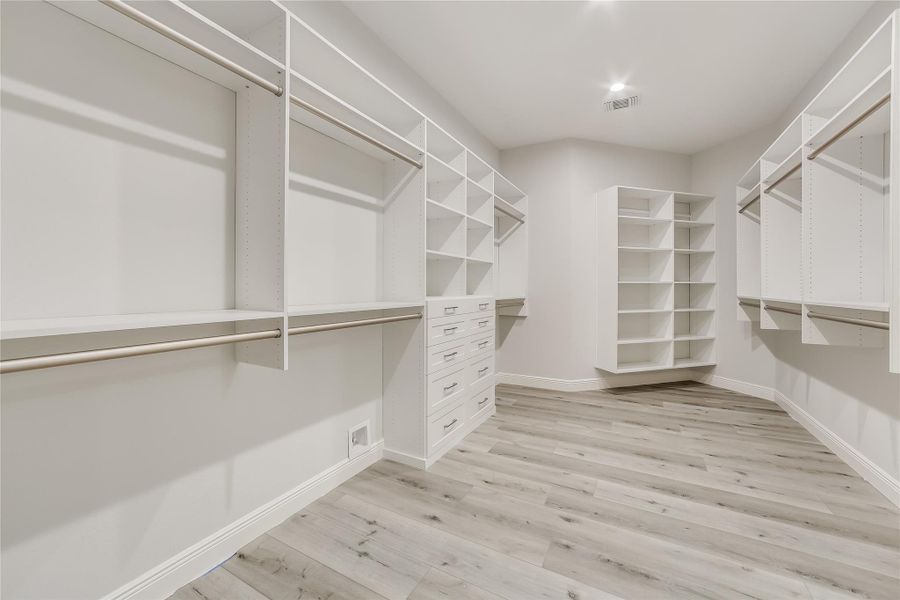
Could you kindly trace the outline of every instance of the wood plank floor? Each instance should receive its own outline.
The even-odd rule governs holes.
[[[341,599],[463,600],[736,598],[828,600],[859,598],[900,599],[900,518],[897,509],[773,403],[697,383],[689,382],[593,392],[565,393],[498,385],[497,413],[426,473],[383,460],[242,549],[223,565],[178,591],[172,599],[274,600]]]

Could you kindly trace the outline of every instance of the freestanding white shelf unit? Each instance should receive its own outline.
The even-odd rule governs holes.
[[[598,283],[599,321],[597,367],[613,373],[628,373],[676,368],[708,366],[715,364],[715,296],[716,274],[714,197],[700,194],[619,186],[614,186],[598,194]]]
[[[738,207],[738,250],[737,254],[739,319],[759,321],[760,328],[798,331],[805,344],[890,348],[888,369],[900,373],[900,207],[900,141],[900,84],[896,69],[900,62],[900,19],[895,11],[774,142],[737,185]]]

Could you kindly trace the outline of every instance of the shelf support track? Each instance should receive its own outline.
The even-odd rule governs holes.
[[[884,330],[889,330],[889,323],[871,320],[820,313],[812,311],[808,311],[807,316],[811,318],[830,321],[847,324],[867,327]]]
[[[203,57],[257,85],[279,97],[283,95],[284,89],[280,86],[271,82],[200,44],[186,36],[132,7],[121,0],[98,0],[103,4],[112,9],[151,29]]]
[[[282,330],[277,328],[268,330],[186,339],[110,348],[29,357],[0,361],[0,374],[11,373],[53,367],[71,365],[181,350],[260,340],[282,338]],[[341,322],[293,327],[287,328],[287,335],[296,335],[344,329],[362,326],[391,323],[423,318],[421,313],[409,314]]]
[[[822,144],[817,148],[809,153],[807,157],[809,160],[813,160],[821,153],[844,136],[891,100],[891,93],[889,93],[880,99],[849,124],[843,128]]]
[[[418,169],[423,167],[422,163],[408,156],[386,144],[372,137],[360,130],[346,123],[324,111],[291,94],[290,102],[295,105],[355,136],[359,138]]]

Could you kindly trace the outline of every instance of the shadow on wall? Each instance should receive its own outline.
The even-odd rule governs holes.
[[[855,348],[802,344],[798,332],[782,333],[770,347],[776,359],[776,389],[805,410],[832,431],[841,431],[845,442],[856,448],[866,444],[876,442],[889,450],[885,455],[894,462],[893,469],[883,464],[879,465],[895,476],[899,470],[900,442],[896,425],[900,418],[900,375],[892,374],[888,371],[888,350],[884,348]],[[889,436],[888,440],[873,438],[883,434]],[[852,432],[847,429],[848,419],[852,422]]]
[[[377,440],[381,431],[379,401],[382,389],[381,330],[373,327],[290,338],[291,369],[286,372],[236,362],[232,346],[185,351],[5,375],[2,396],[3,549],[126,501],[129,511],[141,511],[128,517],[131,540],[120,540],[123,554],[133,550],[145,524],[166,520],[179,502],[210,504],[210,523],[216,523],[222,511],[242,514],[346,458],[345,420],[371,418]],[[67,344],[96,347],[161,339],[226,333],[225,328],[181,328],[177,334],[154,332],[68,336]],[[4,350],[30,354],[29,348],[4,344]],[[191,477],[191,486],[179,486],[179,480]],[[44,345],[42,353],[61,351]],[[417,334],[415,325],[408,325],[411,337]]]

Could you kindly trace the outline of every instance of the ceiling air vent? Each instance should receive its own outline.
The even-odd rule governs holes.
[[[632,96],[625,98],[615,99],[605,102],[604,105],[606,112],[621,110],[637,106],[639,103],[639,96]]]

